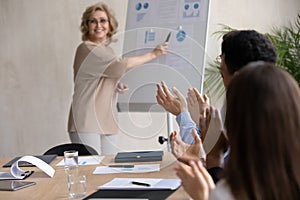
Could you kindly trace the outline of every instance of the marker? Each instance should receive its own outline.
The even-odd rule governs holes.
[[[150,184],[141,182],[134,181],[130,182],[135,185],[137,185],[149,187],[152,186]]]
[[[171,32],[168,33],[170,34],[168,34],[166,39],[165,42],[168,42],[170,38],[171,34]]]
[[[85,161],[81,163],[83,164],[81,165],[84,165],[88,162]]]
[[[134,165],[110,165],[107,167],[118,168],[134,168]]]

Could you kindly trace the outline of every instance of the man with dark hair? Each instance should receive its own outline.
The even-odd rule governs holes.
[[[224,35],[221,47],[220,64],[220,70],[225,88],[227,88],[235,73],[249,63],[255,61],[263,61],[272,63],[276,63],[277,55],[275,48],[267,37],[260,33],[254,30],[235,30]],[[194,143],[194,138],[192,134],[192,129],[198,129],[197,133],[201,135],[198,127],[193,123],[189,113],[183,105],[187,105],[183,96],[179,91],[175,91],[176,97],[175,97],[168,91],[168,87],[163,83],[163,89],[161,89],[160,85],[157,85],[157,102],[167,111],[175,115],[176,115],[176,120],[180,128],[180,134],[181,138],[175,137],[176,133],[171,134],[170,138],[173,154],[182,161],[186,160],[183,153],[189,154],[188,149],[194,147],[189,145]],[[224,134],[217,133],[209,130],[220,130],[224,128],[221,127],[213,128],[213,124],[211,122],[205,135],[214,134],[219,134],[219,136],[215,142],[215,146],[208,152],[206,159],[206,166],[208,170],[216,182],[219,176],[219,171],[221,171],[220,165],[223,158],[224,151],[227,147],[226,136],[226,131],[224,130]],[[198,96],[199,110],[205,111],[205,106],[208,107],[207,102],[203,101],[204,98],[199,94],[198,90],[194,88],[195,95]],[[225,103],[221,110],[221,121],[225,121],[226,108]],[[203,135],[200,139],[204,139]],[[199,113],[199,115],[205,113]]]
[[[277,56],[275,48],[267,37],[253,30],[244,30],[240,31],[233,31],[228,33],[223,36],[223,41],[221,47],[222,52],[220,56],[223,58],[227,68],[229,77],[223,77],[224,84],[226,88],[229,82],[227,82],[224,78],[228,78],[231,80],[233,74],[247,64],[254,61],[263,61],[267,62],[276,63],[277,59]]]

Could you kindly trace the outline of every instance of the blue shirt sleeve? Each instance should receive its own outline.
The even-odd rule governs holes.
[[[196,126],[196,125],[191,118],[189,112],[185,111],[186,112],[181,112],[180,114],[176,116],[176,120],[179,126],[180,130],[180,135],[183,141],[184,142],[188,144],[192,144],[194,143],[194,139],[192,134],[192,130],[194,127],[199,135],[200,135],[200,131],[198,126]]]

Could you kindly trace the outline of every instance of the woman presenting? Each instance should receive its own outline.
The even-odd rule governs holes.
[[[109,44],[114,41],[112,37],[117,31],[118,23],[111,9],[105,3],[98,3],[87,8],[83,14],[81,24],[82,42],[77,49],[74,62],[74,89],[73,100],[69,116],[68,129],[70,138],[73,143],[81,143],[86,144],[96,149],[99,154],[113,154],[117,151],[114,145],[117,142],[118,124],[116,102],[117,93],[125,92],[128,89],[126,85],[119,83],[119,80],[126,71],[157,58],[158,57],[167,53],[168,43],[163,43],[157,46],[153,51],[136,57],[118,58],[113,51]]]

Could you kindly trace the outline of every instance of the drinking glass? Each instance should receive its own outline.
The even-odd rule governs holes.
[[[67,150],[69,151],[64,151],[64,160],[65,172],[68,174],[73,173],[78,171],[78,151],[74,150]]]
[[[69,198],[73,199],[82,198],[86,195],[86,176],[84,175],[72,174],[68,174],[68,182]]]

